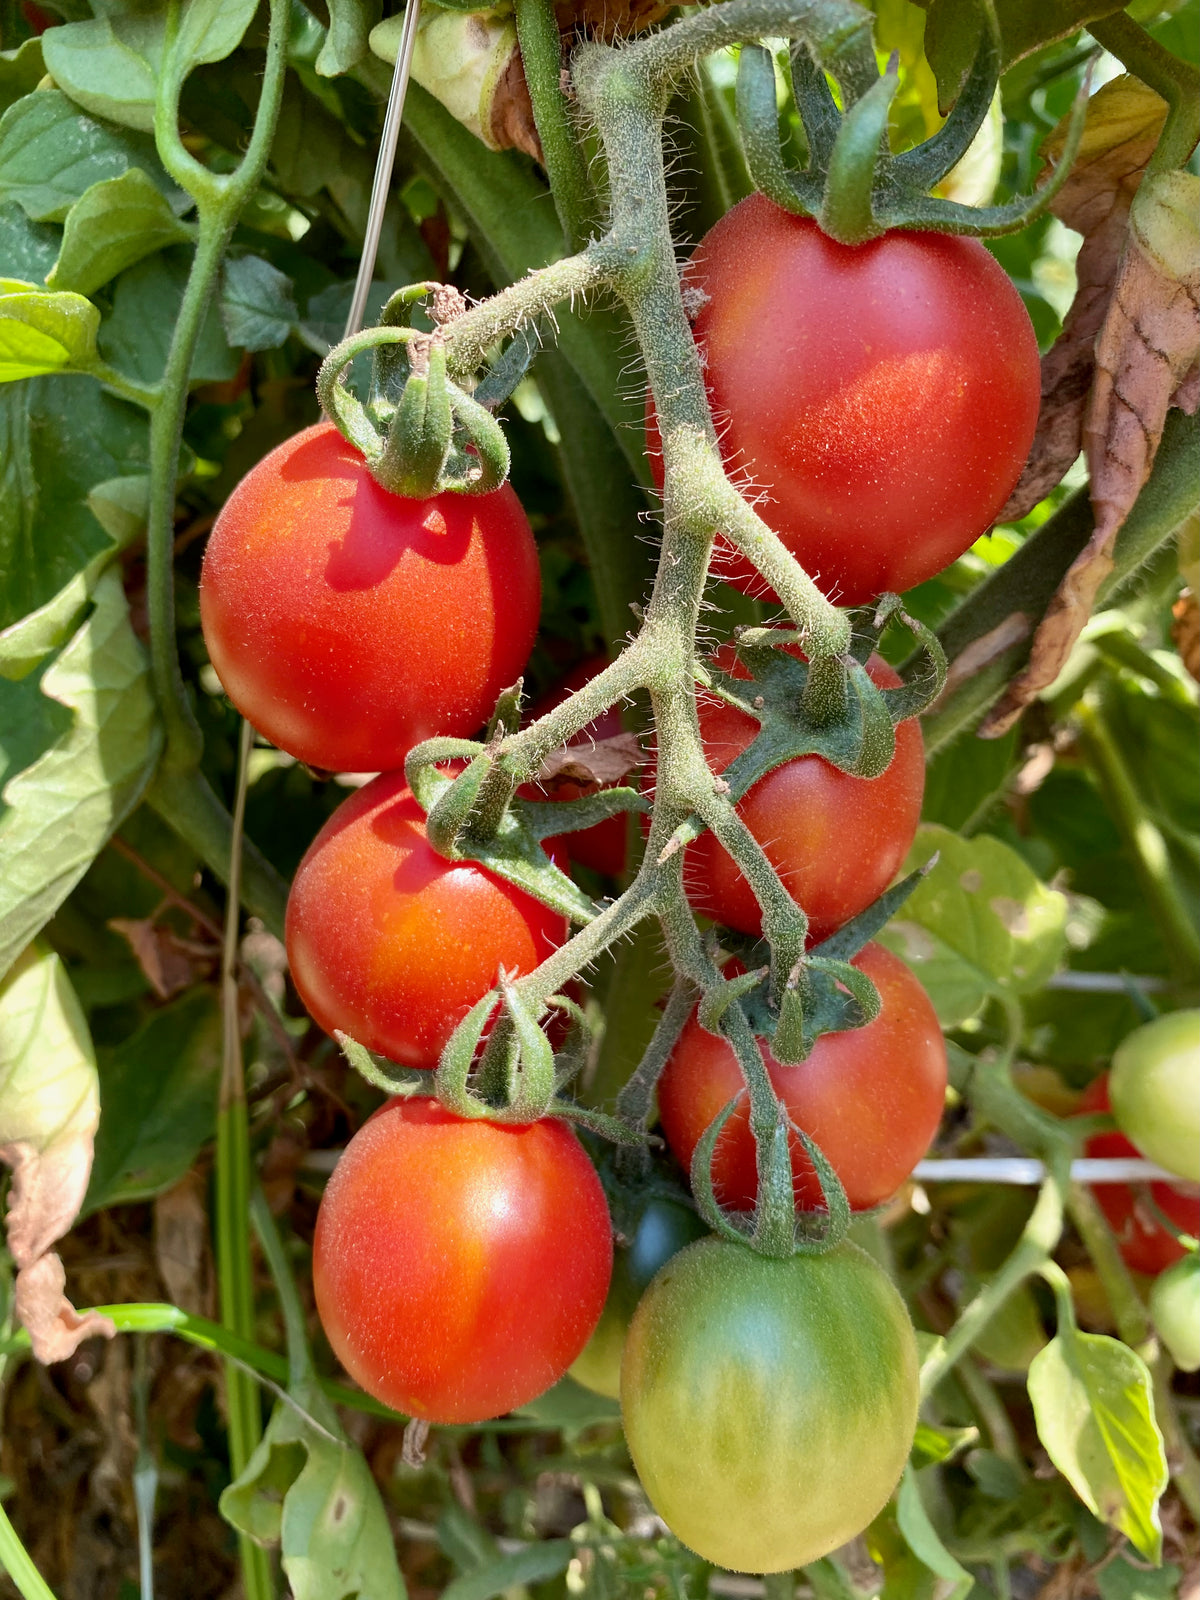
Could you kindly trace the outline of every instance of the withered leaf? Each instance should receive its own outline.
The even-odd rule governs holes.
[[[537,780],[543,786],[550,787],[567,782],[583,787],[601,787],[618,783],[631,772],[644,764],[645,756],[637,735],[627,732],[594,742],[568,745],[550,753],[542,763]]]
[[[1185,591],[1173,607],[1173,620],[1171,635],[1183,665],[1193,678],[1200,682],[1200,603],[1191,591]]]
[[[1164,100],[1134,77],[1124,76],[1105,84],[1090,101],[1080,150],[1070,176],[1050,206],[1055,216],[1084,237],[1076,262],[1077,289],[1059,338],[1042,359],[1042,394],[1037,433],[1023,473],[997,520],[1018,521],[1058,483],[1081,451],[1083,421],[1093,377],[1094,347],[1110,298],[1125,237],[1130,207],[1160,133],[1167,108]],[[1063,152],[1067,122],[1065,118],[1046,139],[1040,152],[1048,163],[1039,181],[1045,181]]]
[[[128,941],[147,980],[160,998],[166,999],[188,988],[194,983],[210,976],[220,952],[215,945],[182,939],[173,930],[151,918],[139,919],[112,918],[107,925]]]

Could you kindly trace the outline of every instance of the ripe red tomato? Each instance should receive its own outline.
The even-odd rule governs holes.
[[[560,846],[571,860],[605,875],[618,876],[625,870],[627,852],[627,818],[623,815],[617,815],[588,829],[564,835],[546,844]],[[606,657],[593,657],[579,664],[562,681],[560,685],[531,708],[528,719],[533,722],[547,713],[588,682],[608,664]],[[623,731],[619,708],[614,706],[602,713],[568,741],[568,747],[589,747],[598,741],[618,737]],[[582,785],[568,780],[556,781],[549,791],[536,784],[523,785],[519,793],[524,799],[568,801],[593,791]]]
[[[328,1031],[343,1030],[364,1045],[402,1064],[419,1068],[433,1068],[458,1021],[495,984],[500,964],[513,976],[532,971],[567,936],[564,917],[474,862],[448,862],[427,843],[422,810],[405,785],[403,773],[382,774],[344,802],[322,828],[300,864],[289,897],[286,921],[287,954],[295,986],[314,1019]]]
[[[601,1183],[572,1131],[553,1117],[523,1126],[457,1119],[430,1098],[393,1101],[359,1130],[338,1163],[322,1199],[314,1240],[313,1279],[320,1319],[336,1356],[366,1391],[403,1413],[436,1422],[473,1422],[499,1415],[536,1397],[561,1377],[587,1341],[603,1307],[612,1265],[611,1227]]]
[[[862,1250],[846,1241],[827,1253],[772,1260],[728,1240],[697,1241],[669,1260],[646,1290],[628,1329],[620,1377],[622,1416],[631,1455],[649,1499],[678,1538],[708,1561],[738,1571],[773,1573],[812,1563],[860,1533],[886,1504],[905,1465],[916,1427],[919,1383],[916,1338],[902,1299],[885,1272]]]
[[[694,325],[723,456],[764,497],[759,512],[825,592],[840,604],[860,605],[884,590],[903,591],[942,570],[990,527],[1019,476],[1033,438],[1041,398],[1037,340],[1019,294],[998,263],[976,239],[899,231],[851,248],[826,237],[814,221],[785,212],[757,193],[735,205],[702,240],[693,257],[687,283],[706,297]],[[756,593],[765,587],[748,564],[738,558],[716,574]],[[652,463],[661,446],[654,426],[647,430]]]
[[[204,557],[200,589],[201,620],[212,663],[235,706],[276,745],[312,766],[334,772],[399,769],[412,745],[435,734],[468,736],[487,718],[499,692],[522,674],[536,634],[540,600],[538,560],[529,524],[511,486],[479,498],[448,493],[423,501],[395,496],[374,482],[361,455],[327,422],[290,438],[256,465],[235,489],[214,526]]]
[[[1154,1276],[1184,1257],[1187,1252],[1157,1218],[1136,1188],[1124,1183],[1095,1184],[1094,1195],[1116,1237],[1122,1257],[1132,1270]],[[1193,1236],[1200,1235],[1200,1195],[1185,1192],[1172,1185],[1159,1182],[1148,1185],[1153,1204],[1181,1230]],[[1085,1154],[1096,1158],[1139,1157],[1140,1153],[1125,1135],[1115,1131],[1094,1136],[1086,1141]],[[1080,1112],[1110,1111],[1107,1073],[1090,1084],[1080,1103]]]
[[[764,1040],[758,1043],[772,1083],[796,1125],[814,1139],[839,1176],[854,1210],[867,1209],[890,1199],[926,1152],[941,1120],[947,1080],[947,1058],[941,1028],[925,990],[904,962],[881,946],[870,943],[854,961],[877,986],[883,1004],[879,1017],[863,1028],[821,1035],[807,1059],[795,1065],[778,1064]],[[734,1052],[726,1040],[705,1032],[694,1014],[686,1025],[658,1082],[660,1120],[674,1155],[688,1169],[699,1138],[721,1109],[745,1087]],[[745,1101],[731,1116],[716,1145],[712,1169],[717,1199],[736,1210],[753,1206],[757,1187],[756,1152]],[[820,1186],[798,1140],[792,1141],[796,1204],[809,1208],[821,1206]]]
[[[865,907],[888,887],[903,861],[918,826],[924,789],[924,746],[918,721],[910,719],[897,726],[895,755],[885,773],[872,780],[845,774],[815,754],[792,759],[762,777],[738,803],[738,810],[794,898],[808,912],[812,940],[823,938]],[[684,869],[689,897],[696,909],[737,930],[756,936],[762,933],[761,911],[746,878],[710,832],[688,847]],[[720,773],[752,742],[760,727],[753,718],[711,696],[699,701],[700,732],[710,767]],[[873,656],[867,668],[874,683],[894,688],[901,680],[881,658]],[[748,676],[729,648],[717,652],[716,665],[738,677]]]

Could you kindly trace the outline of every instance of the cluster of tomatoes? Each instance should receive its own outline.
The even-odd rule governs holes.
[[[334,1351],[363,1387],[404,1413],[436,1422],[480,1421],[533,1398],[567,1372],[621,1396],[627,1437],[648,1495],[677,1535],[712,1561],[746,1570],[778,1571],[813,1560],[860,1530],[887,1500],[906,1459],[917,1412],[916,1346],[902,1300],[881,1269],[851,1245],[780,1261],[710,1238],[686,1207],[651,1200],[613,1270],[612,1226],[599,1178],[575,1136],[554,1116],[526,1125],[459,1118],[422,1095],[388,1102],[356,1134],[328,1184],[317,1227],[313,1269],[319,1311]],[[237,488],[215,526],[204,561],[200,609],[212,661],[231,699],[263,734],[314,769],[379,774],[349,797],[321,831],[298,869],[287,910],[287,948],[295,986],[316,1021],[409,1068],[432,1069],[455,1026],[505,971],[529,973],[567,936],[562,916],[472,861],[447,862],[432,849],[402,770],[407,750],[429,735],[471,735],[523,669],[536,632],[540,586],[532,534],[513,490],[405,501],[378,487],[357,451],[325,423],[277,448]],[[975,240],[895,233],[852,250],[757,195],[735,207],[700,245],[688,275],[695,330],[725,457],[776,532],[835,602],[857,604],[932,576],[988,528],[1019,474],[1036,424],[1040,380],[1035,339],[1015,288]],[[868,1027],[822,1037],[803,1064],[783,1067],[760,1045],[788,1115],[824,1150],[858,1211],[891,1197],[931,1142],[944,1100],[947,1057],[932,1004],[905,965],[876,945],[856,958],[881,993],[882,1011]],[[792,759],[763,777],[739,803],[742,816],[821,938],[887,889],[918,825],[925,773],[919,728],[903,722],[889,770],[871,781],[842,773],[815,755]],[[743,1086],[731,1047],[691,1018],[658,1085],[662,1130],[685,1169],[704,1129]],[[689,847],[684,876],[696,911],[746,935],[762,934],[760,911],[746,880],[708,834]],[[717,1198],[734,1211],[754,1205],[757,1155],[742,1109],[718,1141],[712,1170]],[[750,744],[758,724],[732,706],[702,700],[700,734],[715,774]],[[623,868],[621,820],[568,840],[568,850],[604,872]],[[798,1142],[792,1161],[797,1205],[819,1207],[821,1190]],[[761,593],[762,581],[726,548],[717,575]],[[899,680],[877,659],[868,670],[883,687]],[[731,650],[717,664],[742,672]]]

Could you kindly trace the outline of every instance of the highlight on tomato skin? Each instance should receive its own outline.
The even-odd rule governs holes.
[[[1161,1181],[1134,1187],[1126,1183],[1096,1183],[1092,1191],[1115,1236],[1124,1262],[1134,1271],[1154,1277],[1185,1257],[1187,1252],[1155,1212],[1159,1212],[1179,1230],[1194,1237],[1200,1236],[1200,1195]],[[1098,1158],[1138,1158],[1142,1152],[1120,1131],[1095,1134],[1085,1142],[1085,1155]],[[1106,1072],[1089,1085],[1079,1104],[1079,1113],[1110,1111],[1109,1076]]]
[[[403,773],[383,774],[350,796],[327,821],[299,865],[288,900],[285,935],[289,964],[297,991],[316,1022],[328,1032],[345,1031],[364,1046],[408,1067],[433,1068],[458,1022],[496,982],[500,965],[513,977],[533,971],[568,935],[565,917],[474,861],[449,862],[434,851],[426,839],[423,811],[406,786]]]
[[[700,305],[692,330],[704,356],[706,386],[727,467],[753,494],[756,509],[827,595],[839,605],[862,605],[884,591],[902,592],[943,570],[991,527],[1021,473],[1037,426],[1041,379],[1036,335],[1017,289],[979,240],[930,232],[893,231],[858,246],[845,246],[827,237],[813,220],[788,213],[757,192],[736,204],[700,241],[687,268],[687,283]],[[722,540],[713,574],[756,596],[771,593],[750,564]],[[661,443],[652,407],[647,408],[647,453],[661,490]]]
[[[895,754],[885,773],[871,780],[844,773],[816,754],[796,757],[767,772],[738,803],[737,809],[793,897],[807,911],[813,942],[830,934],[886,891],[901,867],[919,824],[925,781],[924,744],[918,720],[910,718],[897,726]],[[694,909],[754,938],[762,934],[761,910],[747,879],[712,834],[707,831],[686,848],[685,886]],[[720,773],[752,742],[760,727],[753,717],[709,695],[697,704],[701,737],[710,769]],[[902,680],[881,657],[873,656],[867,666],[872,680],[881,688],[897,687]],[[715,666],[737,677],[749,677],[730,646],[723,646],[714,657]]]
[[[612,1268],[612,1228],[600,1180],[573,1132],[555,1117],[520,1126],[456,1118],[431,1099],[418,1097],[392,1101],[358,1130],[339,1161],[323,1195],[314,1239],[313,1278],[318,1310],[331,1347],[347,1371],[368,1393],[406,1415],[443,1423],[470,1423],[494,1417],[532,1400],[561,1378],[588,1341],[604,1305]]]
[[[879,1016],[865,1027],[822,1035],[804,1062],[781,1066],[762,1039],[758,1044],[773,1085],[794,1123],[815,1140],[842,1182],[853,1210],[868,1210],[893,1196],[931,1145],[944,1108],[948,1061],[940,1024],[924,988],[903,961],[879,944],[868,944],[853,962],[874,981],[883,1003]],[[693,1013],[674,1048],[658,1085],[659,1116],[671,1150],[687,1171],[700,1136],[727,1103],[741,1093],[742,1099],[717,1141],[711,1166],[717,1200],[730,1208],[745,1210],[754,1205],[757,1188],[756,1154],[741,1071],[730,1043],[704,1030]],[[796,1205],[811,1209],[823,1205],[819,1183],[798,1139],[791,1139]]]
[[[532,531],[511,485],[481,497],[445,493],[424,501],[393,495],[374,482],[362,456],[327,422],[293,436],[260,461],[236,487],[217,519],[206,547],[200,582],[201,621],[213,666],[231,700],[262,734],[301,761],[322,770],[368,772],[398,769],[413,745],[436,734],[469,736],[486,721],[500,692],[520,677],[534,643],[540,607],[540,575]]]

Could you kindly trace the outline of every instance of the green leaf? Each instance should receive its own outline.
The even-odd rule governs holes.
[[[904,868],[911,872],[938,852],[939,862],[909,898],[902,912],[879,937],[913,966],[933,1001],[943,1026],[956,1026],[978,1013],[989,996],[1007,988],[1021,995],[1041,988],[1058,966],[1065,948],[1066,897],[1041,883],[1019,855],[998,840],[984,834],[965,841],[941,826],[922,825]]]
[[[897,1522],[905,1541],[912,1552],[928,1570],[952,1586],[946,1590],[939,1584],[939,1593],[943,1600],[963,1600],[973,1586],[974,1579],[946,1549],[929,1519],[919,1492],[916,1475],[911,1467],[906,1467],[897,1495]]]
[[[101,1051],[99,1064],[101,1116],[90,1183],[83,1212],[146,1199],[171,1187],[186,1173],[204,1144],[213,1136],[221,1058],[221,1017],[213,989],[198,986],[173,1003],[155,1011],[140,1029],[121,1045]]]
[[[193,231],[176,216],[168,201],[142,169],[133,167],[122,175],[95,184],[73,205],[66,218],[61,248],[55,265],[46,276],[47,285],[89,295],[130,266],[165,247],[190,240]]]
[[[80,294],[48,290],[16,279],[0,278],[0,383],[37,376],[66,369],[85,370],[94,363],[100,315],[95,306]]]
[[[1095,1574],[1095,1581],[1102,1600],[1176,1600],[1182,1593],[1180,1582],[1183,1575],[1181,1568],[1170,1564],[1148,1571],[1140,1561],[1137,1565],[1118,1556],[1116,1560],[1103,1562]]]
[[[22,953],[0,986],[0,1145],[24,1141],[41,1152],[80,1138],[90,1140],[100,1106],[95,1056],[87,1023],[60,957],[46,945],[37,940]]]
[[[113,290],[113,311],[103,322],[99,337],[100,354],[116,369],[136,382],[152,385],[162,379],[173,330],[189,272],[191,252],[176,247],[143,260],[120,275]],[[199,337],[191,374],[191,383],[228,381],[237,372],[238,358],[225,339],[216,303],[211,304]]]
[[[48,31],[43,41],[47,69],[58,86],[86,111],[127,127],[148,132],[153,130],[157,80],[161,73],[166,30],[166,7],[145,11],[104,15],[89,20],[71,22]],[[257,0],[184,0],[174,53],[185,69],[222,60],[237,47],[257,8]]]
[[[1000,33],[1004,69],[1049,43],[1070,37],[1091,21],[1124,8],[1113,0],[994,0]],[[926,9],[925,52],[937,78],[940,107],[944,112],[954,102],[978,49],[981,26],[979,6],[957,0],[915,0]]]
[[[297,322],[298,316],[291,279],[261,257],[251,255],[228,260],[224,266],[221,301],[221,317],[229,344],[254,351],[276,348],[282,345]]]
[[[89,506],[88,498],[101,484],[146,473],[149,442],[144,418],[138,410],[106,394],[93,379],[56,376],[0,387],[0,568],[5,575],[0,602],[0,674],[19,677],[66,637],[34,622],[32,631],[13,627],[60,596],[81,573],[92,572],[115,552],[116,544]],[[79,610],[68,601],[56,614],[58,627],[69,628]]]
[[[26,39],[17,49],[0,53],[0,112],[4,111],[19,99],[35,90],[38,84],[45,75],[45,68],[40,38]]]
[[[575,1554],[575,1546],[568,1540],[553,1540],[530,1545],[521,1550],[502,1556],[453,1579],[442,1592],[442,1600],[492,1600],[517,1585],[546,1582],[564,1572]]]
[[[0,119],[0,202],[17,201],[34,221],[63,221],[75,201],[97,182],[120,175],[133,166],[143,167],[167,195],[177,192],[162,171],[150,138],[96,121],[80,112],[68,97],[56,89],[39,91],[15,103]]]
[[[1031,1362],[1027,1385],[1040,1439],[1052,1461],[1090,1510],[1109,1526],[1124,1534],[1142,1555],[1156,1564],[1162,1559],[1162,1534],[1157,1505],[1170,1479],[1162,1439],[1154,1416],[1151,1374],[1138,1354],[1116,1339],[1061,1326],[1057,1337]]]
[[[368,37],[372,28],[378,23],[382,14],[382,0],[329,0],[329,31],[315,64],[316,73],[327,78],[352,71],[368,55]]]
[[[30,282],[42,282],[52,267],[59,251],[62,236],[56,226],[31,221],[18,204],[12,202],[0,206],[0,274]]]
[[[25,711],[61,719],[63,706],[74,714],[68,727],[31,764],[9,779],[0,797],[7,808],[0,818],[0,972],[4,971],[62,903],[117,826],[138,801],[153,772],[161,744],[161,732],[150,688],[144,652],[130,625],[126,599],[118,576],[110,569],[96,583],[94,611],[42,676],[37,704],[31,708],[19,692],[26,687],[0,681],[0,725],[7,729],[9,693],[14,687]]]
[[[292,1385],[289,1400],[277,1403],[262,1440],[239,1477],[220,1495],[220,1513],[238,1530],[263,1545],[279,1545],[282,1566],[295,1600],[405,1600],[406,1589],[396,1558],[393,1538],[379,1489],[361,1452],[346,1439],[333,1408],[312,1380]]]
[[[586,1388],[568,1376],[563,1378],[540,1396],[515,1410],[515,1415],[533,1418],[544,1427],[576,1431],[601,1423],[619,1419],[620,1413],[617,1403]]]

